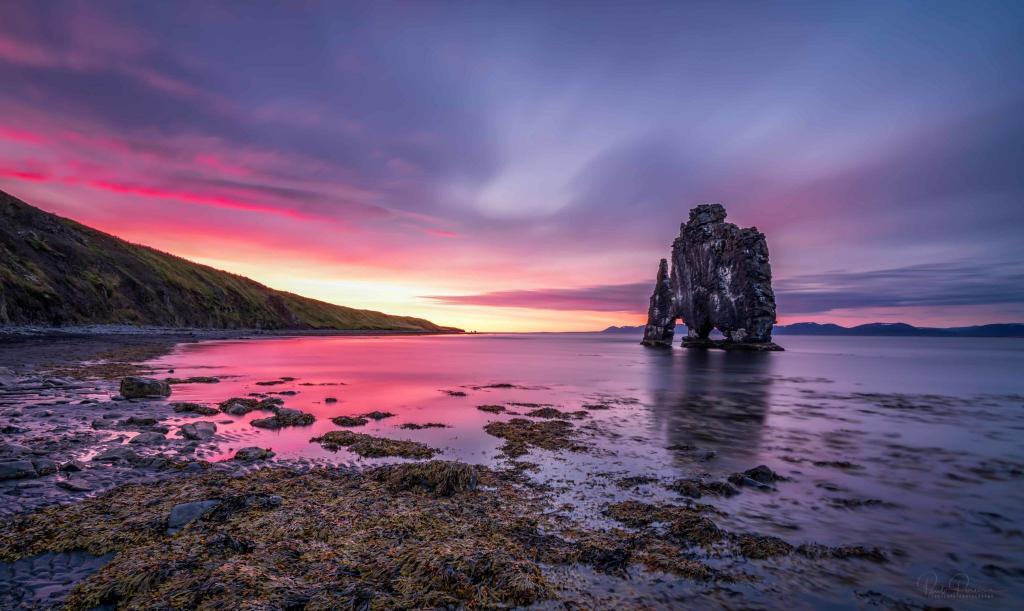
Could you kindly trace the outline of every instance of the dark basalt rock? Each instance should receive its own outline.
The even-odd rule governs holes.
[[[670,346],[674,332],[676,321],[678,316],[675,296],[668,270],[668,264],[666,259],[661,259],[657,275],[655,289],[651,297],[648,316],[648,320],[642,344],[652,346]]]
[[[755,228],[741,228],[725,221],[726,211],[720,204],[704,204],[691,209],[688,222],[681,224],[679,237],[673,243],[671,273],[666,260],[661,260],[642,344],[650,346],[670,346],[676,321],[680,316],[687,325],[688,335],[681,344],[685,347],[748,350],[782,350],[770,340],[776,317],[775,297],[771,287],[771,270],[765,236]],[[713,340],[709,336],[715,328],[725,336],[724,340]]]
[[[130,376],[122,379],[120,386],[120,392],[122,396],[129,399],[134,398],[165,397],[171,395],[171,388],[167,382],[150,378]]]

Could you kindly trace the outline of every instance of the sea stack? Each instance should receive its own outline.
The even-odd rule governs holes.
[[[687,347],[766,351],[783,349],[772,341],[771,332],[777,316],[766,238],[756,227],[744,228],[725,222],[727,213],[721,204],[701,204],[690,211],[689,220],[681,225],[680,233],[673,243],[670,274],[666,259],[661,259],[642,344],[650,346],[671,346],[676,319],[681,317],[689,329],[681,345]],[[725,336],[723,340],[713,340],[709,336],[715,328]]]

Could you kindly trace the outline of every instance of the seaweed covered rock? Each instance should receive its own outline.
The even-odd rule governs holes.
[[[727,211],[719,204],[703,204],[691,209],[688,222],[681,224],[679,235],[673,243],[670,274],[667,261],[662,260],[651,300],[643,344],[655,346],[671,345],[676,319],[681,317],[687,326],[688,336],[683,341],[683,346],[754,350],[781,350],[770,339],[776,316],[775,298],[771,285],[771,269],[765,236],[755,228],[741,228],[725,221]],[[720,341],[710,339],[710,333],[717,328],[726,338]]]
[[[348,427],[361,426],[365,425],[369,422],[366,418],[357,416],[356,417],[350,416],[340,416],[332,418],[333,423],[339,426]]]
[[[543,407],[526,412],[526,416],[535,418],[568,420],[573,419],[581,419],[587,417],[588,413],[585,411],[565,412],[552,407]]]
[[[576,440],[576,432],[572,425],[564,420],[556,419],[537,422],[518,417],[508,421],[491,422],[484,427],[485,432],[506,441],[501,450],[509,459],[525,455],[531,447],[553,451],[568,450],[578,452],[584,451],[585,447]]]
[[[741,551],[747,558],[762,559],[783,555],[788,555],[794,551],[794,547],[785,541],[777,537],[772,536],[748,534],[739,535],[738,543]]]
[[[163,380],[169,384],[212,384],[221,382],[219,378],[210,376],[194,376],[186,378],[167,378]]]
[[[396,416],[393,413],[385,411],[376,410],[363,414],[362,417],[369,418],[377,421]]]
[[[269,429],[278,429],[291,426],[307,426],[314,423],[315,418],[312,414],[289,408],[281,408],[272,416],[267,418],[257,419],[251,421],[252,426]]]
[[[234,397],[224,401],[219,404],[220,410],[224,413],[231,415],[240,416],[256,410],[271,411],[276,412],[284,403],[283,399],[270,397],[259,399],[248,397]]]
[[[171,392],[171,387],[167,382],[151,378],[133,376],[129,376],[122,379],[120,386],[120,394],[124,397],[129,399],[136,398],[157,398],[170,396]]]
[[[415,423],[403,423],[398,427],[404,430],[419,430],[437,428],[450,428],[448,424],[434,422],[421,423],[423,424]]]
[[[475,490],[478,484],[478,467],[458,462],[434,460],[428,462],[386,466],[371,471],[371,477],[388,485],[389,490],[395,491],[422,490],[441,496],[451,496],[459,492]]]
[[[377,458],[393,456],[407,458],[431,458],[439,451],[422,443],[405,440],[396,440],[347,431],[332,431],[310,440],[320,444],[326,449],[335,451],[343,447],[364,458]]]
[[[701,498],[705,493],[714,496],[730,497],[740,493],[738,490],[727,482],[713,481],[708,481],[698,478],[685,478],[677,480],[665,487],[674,491],[683,496],[694,498]]]
[[[271,451],[271,450],[258,447],[246,447],[238,449],[233,458],[233,460],[246,462],[269,459],[275,456],[275,452]]]
[[[740,486],[747,486],[757,488],[772,488],[774,483],[778,482],[787,481],[787,478],[776,473],[765,465],[760,465],[741,473],[735,473],[729,476],[729,481],[734,484]]]
[[[218,414],[219,410],[209,406],[197,403],[189,402],[178,402],[172,404],[173,408],[176,413],[193,413],[208,416]]]

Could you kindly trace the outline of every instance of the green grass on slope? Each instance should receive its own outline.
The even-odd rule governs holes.
[[[317,329],[431,331],[454,331],[426,320],[340,306],[268,288],[252,280],[132,243],[37,209],[0,191],[0,324],[128,324],[214,328]]]

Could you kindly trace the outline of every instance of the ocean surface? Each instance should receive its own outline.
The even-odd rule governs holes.
[[[419,441],[442,450],[440,457],[501,467],[503,441],[482,430],[488,422],[510,419],[542,405],[587,413],[572,421],[588,452],[531,450],[523,459],[539,466],[529,477],[552,485],[559,509],[603,526],[602,508],[614,500],[681,500],[663,485],[680,478],[723,480],[730,474],[764,464],[788,479],[771,491],[749,490],[735,496],[701,498],[724,512],[718,526],[731,531],[774,535],[790,542],[877,547],[885,552],[888,562],[780,560],[747,567],[757,585],[739,586],[745,603],[843,608],[907,603],[966,608],[1018,608],[1024,599],[1024,339],[983,339],[832,337],[779,337],[786,352],[755,354],[642,348],[633,336],[614,334],[460,335],[456,336],[370,337],[301,337],[183,344],[154,363],[177,377],[218,376],[220,384],[176,384],[172,400],[213,403],[252,393],[279,393],[287,405],[316,415],[314,425],[267,432],[248,423],[266,413],[179,420],[215,420],[225,440],[207,459],[221,461],[243,446],[271,447],[280,457],[348,464],[377,464],[401,459],[364,460],[343,450],[331,453],[309,439],[337,427],[329,418],[382,410],[396,415],[351,430],[367,434]],[[653,578],[616,586],[648,591],[668,585]],[[442,423],[448,427],[405,431],[400,424]],[[511,413],[491,414],[476,406],[502,404]],[[619,484],[625,477],[652,477],[649,483]]]

